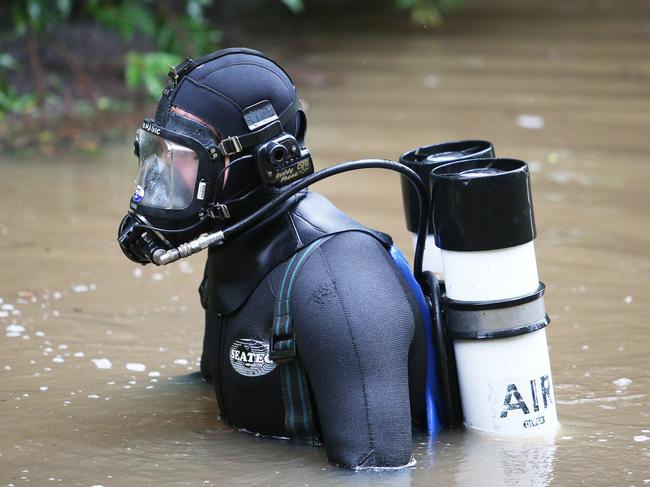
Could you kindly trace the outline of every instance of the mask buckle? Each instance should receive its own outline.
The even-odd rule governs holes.
[[[237,136],[233,136],[225,139],[221,141],[218,145],[218,149],[220,154],[225,157],[236,154],[242,151],[243,147],[238,137]]]
[[[212,218],[220,220],[229,219],[231,216],[228,207],[224,204],[220,203],[216,203],[207,209],[207,214]]]

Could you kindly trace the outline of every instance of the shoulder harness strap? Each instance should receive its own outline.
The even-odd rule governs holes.
[[[270,344],[270,359],[278,364],[281,376],[283,397],[285,413],[285,427],[290,436],[297,440],[312,443],[318,443],[318,438],[314,423],[313,411],[306,372],[298,356],[295,342],[290,303],[292,290],[298,274],[302,266],[310,255],[331,236],[326,236],[313,242],[292,256],[285,271],[277,298]]]

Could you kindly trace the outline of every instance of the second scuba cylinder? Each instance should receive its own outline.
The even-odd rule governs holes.
[[[494,157],[494,148],[490,142],[479,140],[465,140],[461,141],[449,142],[420,147],[407,152],[400,157],[400,163],[415,171],[428,187],[429,178],[432,170],[440,165],[455,161]],[[402,195],[407,229],[411,232],[414,247],[416,243],[418,227],[419,209],[417,195],[413,187],[406,178],[402,176]],[[440,250],[436,245],[434,239],[432,222],[430,222],[424,256],[423,269],[441,275],[442,269]]]
[[[446,288],[443,298],[448,332],[453,341],[464,420],[469,427],[490,432],[517,435],[554,430],[558,423],[544,326],[550,323],[543,302],[544,285],[539,282],[533,241],[536,235],[528,166],[524,162],[511,159],[476,159],[442,165],[434,169],[431,176],[432,183],[433,213],[436,242],[440,248]]]

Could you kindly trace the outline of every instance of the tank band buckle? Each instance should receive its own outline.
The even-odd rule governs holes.
[[[294,336],[279,336],[271,335],[269,357],[274,363],[280,364],[289,362],[295,359],[296,355],[296,346]]]

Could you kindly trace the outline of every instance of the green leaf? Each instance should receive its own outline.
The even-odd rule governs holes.
[[[303,0],[282,0],[282,3],[290,9],[294,14],[298,14],[304,11],[304,5]]]
[[[10,70],[14,70],[18,67],[18,63],[16,61],[9,53],[0,53],[0,68],[2,68]]]
[[[166,83],[166,75],[169,70],[169,66],[177,65],[180,61],[180,56],[172,53],[164,52],[152,52],[146,53],[130,52],[127,56],[125,74],[126,83],[128,88],[132,90],[143,88],[149,97],[153,100],[158,99]]]
[[[68,17],[71,11],[72,4],[72,0],[58,0],[56,1],[59,12],[64,19]]]

